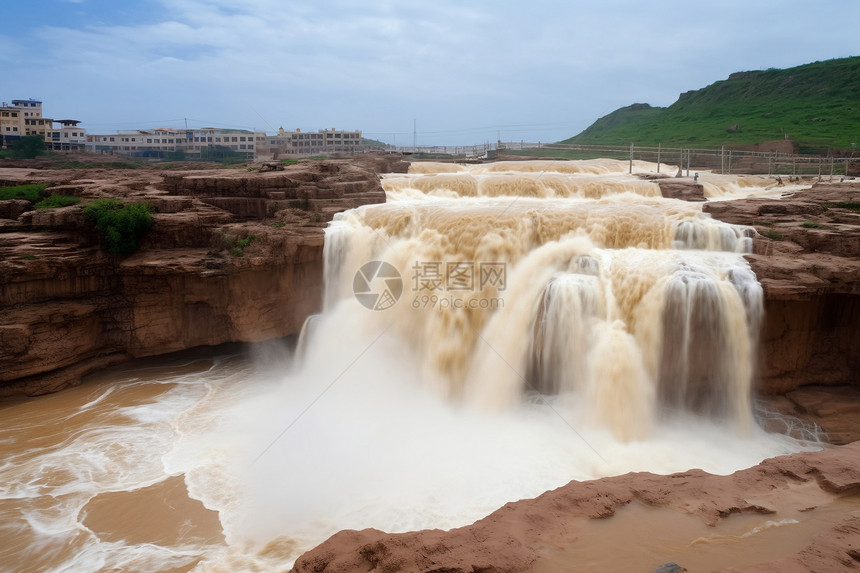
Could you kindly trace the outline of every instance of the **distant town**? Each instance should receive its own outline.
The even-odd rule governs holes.
[[[174,129],[164,128],[117,131],[109,134],[88,134],[79,120],[46,118],[43,114],[42,102],[34,99],[18,99],[0,105],[0,147],[5,147],[25,136],[38,136],[44,139],[47,150],[62,152],[87,152],[135,157],[190,159],[214,159],[225,152],[239,154],[250,160],[344,152],[353,153],[362,150],[362,132],[330,129],[315,132],[289,131],[280,128],[276,135],[268,135],[264,132],[206,127],[202,128]]]

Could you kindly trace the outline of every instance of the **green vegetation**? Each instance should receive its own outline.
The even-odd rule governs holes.
[[[292,158],[285,158],[280,160],[280,163],[284,165],[294,165],[299,163],[300,162],[296,159]]]
[[[98,199],[84,208],[84,213],[97,226],[106,245],[106,249],[109,253],[127,255],[136,251],[140,240],[152,225],[151,206],[145,203],[136,203],[124,204],[116,199]]]
[[[578,135],[562,142],[580,144],[627,145],[631,142],[644,146],[666,145],[691,147],[757,143],[762,141],[790,139],[798,143],[802,153],[822,148],[848,148],[857,141],[860,118],[860,56],[814,63],[782,70],[774,69],[736,73],[703,89],[684,93],[669,108],[659,108],[644,104],[636,104],[619,109],[600,119]]]
[[[773,240],[780,241],[785,239],[784,235],[774,230],[768,230],[761,234]]]
[[[23,159],[32,159],[45,153],[46,147],[44,139],[40,136],[34,136],[24,136],[7,143],[7,149],[0,151],[0,158]]]
[[[34,203],[41,200],[47,186],[42,184],[30,184],[26,185],[0,187],[0,200],[19,199],[23,199]]]
[[[830,226],[814,222],[813,222],[808,221],[801,224],[802,228],[819,229],[831,229],[831,227]]]
[[[80,202],[80,198],[63,195],[51,195],[33,205],[37,209],[46,209],[64,207],[74,205]]]
[[[824,203],[823,205],[826,209],[833,208],[838,208],[850,210],[856,212],[860,212],[860,202],[839,202],[835,203]]]
[[[361,146],[365,148],[379,149],[383,149],[388,145],[381,141],[362,137],[361,142]]]
[[[275,228],[281,228],[285,227],[286,223],[282,221],[278,221],[270,224],[269,226]]]
[[[244,249],[248,247],[255,239],[255,236],[251,235],[243,237],[233,237],[222,233],[221,237],[223,245],[232,256],[239,257],[244,256]]]
[[[35,209],[45,209],[63,207],[73,205],[79,203],[80,199],[76,197],[61,195],[50,195],[46,196],[45,190],[48,186],[44,184],[30,184],[26,185],[0,187],[0,200],[19,199],[23,199],[35,204]]]

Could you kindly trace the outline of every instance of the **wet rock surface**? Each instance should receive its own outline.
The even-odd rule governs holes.
[[[721,477],[698,470],[663,476],[646,473],[636,473],[584,482],[573,482],[529,500],[510,503],[475,524],[447,531],[429,530],[391,535],[377,530],[341,531],[298,559],[293,570],[298,573],[312,572],[383,571],[510,572],[548,571],[544,547],[573,547],[584,530],[602,519],[611,530],[615,512],[636,501],[651,509],[666,508],[698,517],[711,528],[736,515],[764,515],[775,521],[784,515],[811,512],[835,500],[856,500],[860,494],[860,441],[843,447],[769,459],[754,467]],[[738,571],[834,571],[857,566],[858,517],[849,511],[834,527],[824,527],[777,562],[752,565]],[[564,570],[596,570],[593,563],[567,562]],[[649,546],[650,538],[628,539],[623,544]],[[647,570],[670,564],[664,559]]]
[[[12,200],[0,205],[0,395],[38,395],[78,383],[82,376],[131,357],[156,355],[192,347],[239,341],[254,342],[298,333],[306,317],[321,308],[323,229],[336,212],[364,204],[384,202],[379,173],[406,169],[397,157],[368,157],[345,160],[308,161],[261,173],[252,165],[229,169],[186,163],[167,170],[157,164],[132,169],[111,167],[66,168],[43,159],[0,166],[0,180],[6,185],[45,183],[50,193],[76,196],[82,201],[76,206],[35,211],[27,201]],[[153,224],[134,255],[123,257],[106,253],[96,230],[83,214],[83,205],[105,196],[128,202],[144,201],[154,207]]]
[[[784,394],[807,384],[860,385],[860,355],[855,350],[860,347],[860,313],[860,182],[848,181],[835,183],[819,183],[808,189],[777,199],[748,199],[707,203],[703,210],[725,222],[753,226],[756,231],[753,254],[746,257],[765,291],[765,313],[761,343],[760,391],[766,394]]]

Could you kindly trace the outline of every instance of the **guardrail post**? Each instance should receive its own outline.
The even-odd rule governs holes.
[[[629,169],[629,173],[632,174],[633,162],[634,148],[634,144],[635,143],[631,142],[630,147]]]

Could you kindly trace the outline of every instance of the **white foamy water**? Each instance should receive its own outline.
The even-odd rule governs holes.
[[[750,404],[755,340],[761,313],[761,290],[741,254],[750,247],[749,231],[712,221],[698,205],[660,198],[655,184],[628,176],[625,161],[507,163],[476,166],[421,164],[411,174],[386,177],[388,204],[368,206],[338,215],[326,234],[326,310],[301,337],[299,361],[250,362],[233,359],[121,372],[88,387],[4,407],[0,443],[9,450],[0,467],[0,528],[12,542],[0,555],[15,570],[94,571],[115,568],[152,571],[176,567],[200,571],[285,569],[303,551],[341,529],[375,527],[389,532],[470,524],[507,502],[536,495],[569,482],[635,471],[667,473],[696,467],[723,474],[808,446],[757,427]],[[384,277],[362,275],[371,295],[390,289],[396,303],[379,298],[376,311],[366,308],[353,294],[357,273],[368,261],[385,261],[398,270],[401,290]],[[175,534],[157,539],[134,523],[146,519],[146,507],[166,496],[169,502],[159,519],[174,520]],[[130,522],[114,523],[107,516],[122,498]],[[159,490],[171,476],[183,481],[188,493]],[[182,501],[189,509],[170,513]]]

